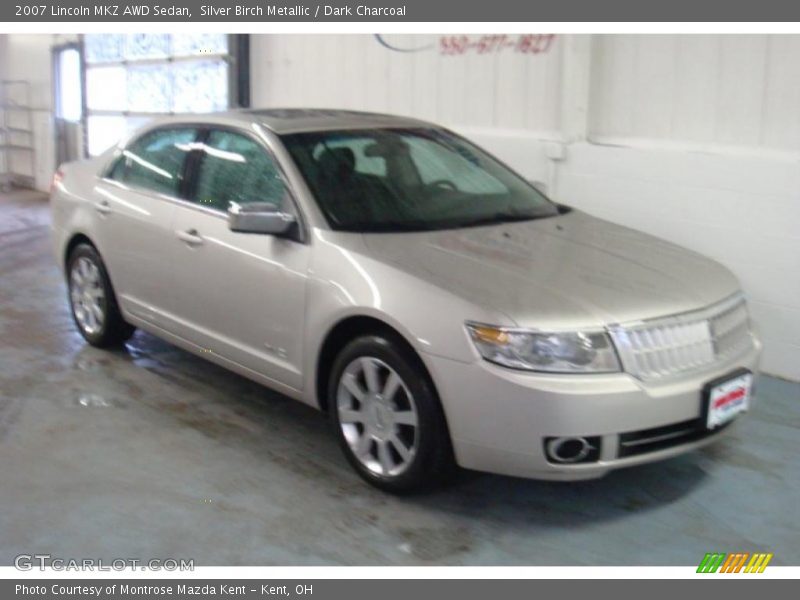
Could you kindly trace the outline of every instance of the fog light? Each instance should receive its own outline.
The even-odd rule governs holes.
[[[595,462],[599,460],[600,454],[601,438],[598,436],[589,437],[565,436],[563,437],[551,437],[545,438],[544,443],[545,453],[548,461],[552,463],[563,464],[575,464]]]

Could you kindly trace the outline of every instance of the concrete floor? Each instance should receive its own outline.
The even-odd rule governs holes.
[[[728,439],[706,450],[663,463],[617,472],[599,481],[569,484],[539,482],[467,473],[451,488],[424,496],[398,499],[371,489],[349,470],[322,415],[139,331],[123,351],[107,352],[84,345],[68,314],[63,282],[50,254],[47,205],[41,194],[20,192],[0,197],[0,564],[10,564],[17,553],[46,553],[65,558],[194,558],[198,565],[330,564],[531,564],[696,565],[707,551],[774,551],[773,564],[800,564],[798,437],[800,422],[800,385],[764,377],[759,384],[760,402]]]

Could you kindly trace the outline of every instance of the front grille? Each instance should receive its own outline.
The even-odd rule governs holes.
[[[750,335],[749,318],[744,300],[740,299],[739,301],[728,306],[710,318],[710,327],[716,358],[727,358],[739,355],[749,348],[752,344],[752,339]]]
[[[744,353],[752,344],[748,315],[744,298],[739,294],[706,309],[678,315],[612,327],[610,331],[623,364],[625,371],[642,380],[652,380],[699,370]]]
[[[700,440],[720,432],[730,425],[730,422],[713,430],[705,428],[702,419],[696,419],[665,426],[632,432],[624,433],[619,436],[618,458],[629,457],[656,451]]]

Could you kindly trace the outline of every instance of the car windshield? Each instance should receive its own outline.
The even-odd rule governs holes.
[[[467,227],[556,216],[559,209],[530,184],[476,146],[449,132],[433,128],[403,128],[313,132],[285,135],[282,139],[332,227],[338,230],[369,232],[412,231]]]

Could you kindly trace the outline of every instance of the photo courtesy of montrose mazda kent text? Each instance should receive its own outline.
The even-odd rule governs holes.
[[[347,459],[364,479],[385,490],[400,492],[441,483],[456,466],[529,478],[574,480],[600,477],[613,469],[663,459],[698,448],[718,438],[751,404],[761,345],[752,330],[740,284],[726,268],[694,252],[548,200],[536,187],[471,142],[437,125],[413,119],[338,110],[270,109],[168,118],[150,124],[95,159],[61,165],[55,176],[51,200],[55,257],[65,273],[74,322],[87,342],[100,348],[122,343],[139,328],[327,413]]]

